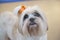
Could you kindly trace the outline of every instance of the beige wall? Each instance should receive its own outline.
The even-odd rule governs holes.
[[[5,10],[12,11],[16,6],[21,5],[29,5],[30,6],[35,5],[39,5],[45,13],[48,21],[49,30],[48,31],[48,40],[60,40],[60,2],[58,1],[32,1],[28,2],[24,1],[26,2],[22,2],[10,3],[0,4],[0,12],[7,11]]]

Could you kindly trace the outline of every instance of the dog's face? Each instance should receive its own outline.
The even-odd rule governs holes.
[[[26,31],[31,35],[37,35],[39,33],[39,29],[41,32],[40,28],[41,24],[40,26],[41,17],[42,18],[40,14],[36,11],[32,12],[31,11],[28,15],[27,12],[23,17],[23,26],[21,27],[25,27],[23,30],[26,28]]]
[[[42,11],[41,10],[40,11],[38,7],[34,6],[35,7],[30,7],[25,9],[22,13],[23,14],[19,15],[19,28],[18,28],[21,34],[22,33],[24,35],[36,36],[40,36],[44,34],[45,32],[46,34],[47,28],[47,23]]]

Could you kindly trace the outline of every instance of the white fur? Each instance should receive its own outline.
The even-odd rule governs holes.
[[[15,8],[12,14],[11,12],[3,12],[3,13],[0,13],[0,40],[8,40],[8,36],[10,38],[10,40],[47,40],[47,30],[46,30],[47,29],[47,21],[42,11],[39,9],[39,7],[36,6],[33,6],[33,7],[28,7],[23,11],[22,14],[19,15],[19,16],[17,14],[18,14],[18,12],[20,9],[21,6],[19,6]],[[26,26],[29,24],[29,20],[31,17],[34,17],[33,14],[29,14],[30,13],[34,12],[34,10],[37,10],[40,14],[41,15],[44,21],[41,20],[41,19],[38,18],[36,19],[39,24],[38,25],[41,25],[39,26],[39,32],[38,35],[35,36],[35,35],[30,36],[30,34],[29,34]],[[25,14],[29,14],[29,18],[25,22],[23,22],[23,18]],[[23,25],[23,24],[25,24]],[[38,19],[38,20],[37,20]],[[39,21],[38,20],[39,20]],[[40,30],[41,30],[41,31]]]
[[[17,15],[19,9],[20,11],[21,7],[22,6],[20,6],[16,7],[13,11],[14,15]]]
[[[16,12],[14,13],[15,15],[17,15],[19,20],[19,27],[18,27],[18,33],[17,34],[18,34],[18,37],[17,38],[18,40],[47,40],[47,30],[46,29],[47,29],[47,21],[44,14],[43,14],[44,12],[40,10],[38,6],[28,7],[22,12],[22,14],[21,14],[19,16],[17,14],[18,14],[16,10],[18,10],[19,11],[18,7],[19,8],[19,6],[15,8],[15,11],[14,12]],[[41,28],[43,30],[43,35],[42,36],[31,36],[29,34],[27,31],[26,25],[28,24],[26,22],[30,23],[28,21],[25,22],[24,24],[26,24],[23,26],[23,18],[25,14],[29,14],[29,18],[33,16],[29,14],[30,11],[32,14],[33,10],[36,10],[39,11],[40,14],[42,15],[44,21],[43,22],[41,21],[41,25],[43,26]],[[15,14],[15,13],[17,13],[17,14]],[[22,32],[24,33],[22,34]],[[25,26],[25,27],[24,26]],[[23,35],[24,34],[24,35]]]
[[[13,39],[12,37],[13,33],[12,35],[13,29],[15,26],[13,25],[16,25],[17,21],[17,17],[13,15],[13,13],[7,11],[5,12],[0,13],[0,40],[8,40],[8,37],[12,39]]]

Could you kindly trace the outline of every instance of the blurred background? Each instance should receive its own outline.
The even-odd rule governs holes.
[[[3,0],[0,0],[0,12],[7,11],[11,11],[12,12],[15,7],[20,5],[24,5],[31,6],[37,5],[44,11],[47,18],[48,26],[49,28],[47,33],[48,35],[48,40],[60,40],[60,1],[58,0],[59,1],[56,0],[55,1],[53,0],[54,1],[50,0],[52,1],[47,0],[49,1],[45,0],[47,1],[43,0],[45,1],[39,0],[41,1],[37,0],[38,1],[34,0],[36,1],[32,0],[34,1],[30,0],[26,1],[28,0],[24,0],[12,1],[8,0],[10,1],[6,0],[7,1]]]

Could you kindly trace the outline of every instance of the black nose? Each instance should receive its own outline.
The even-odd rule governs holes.
[[[34,22],[35,18],[30,18],[30,21],[33,22]]]

